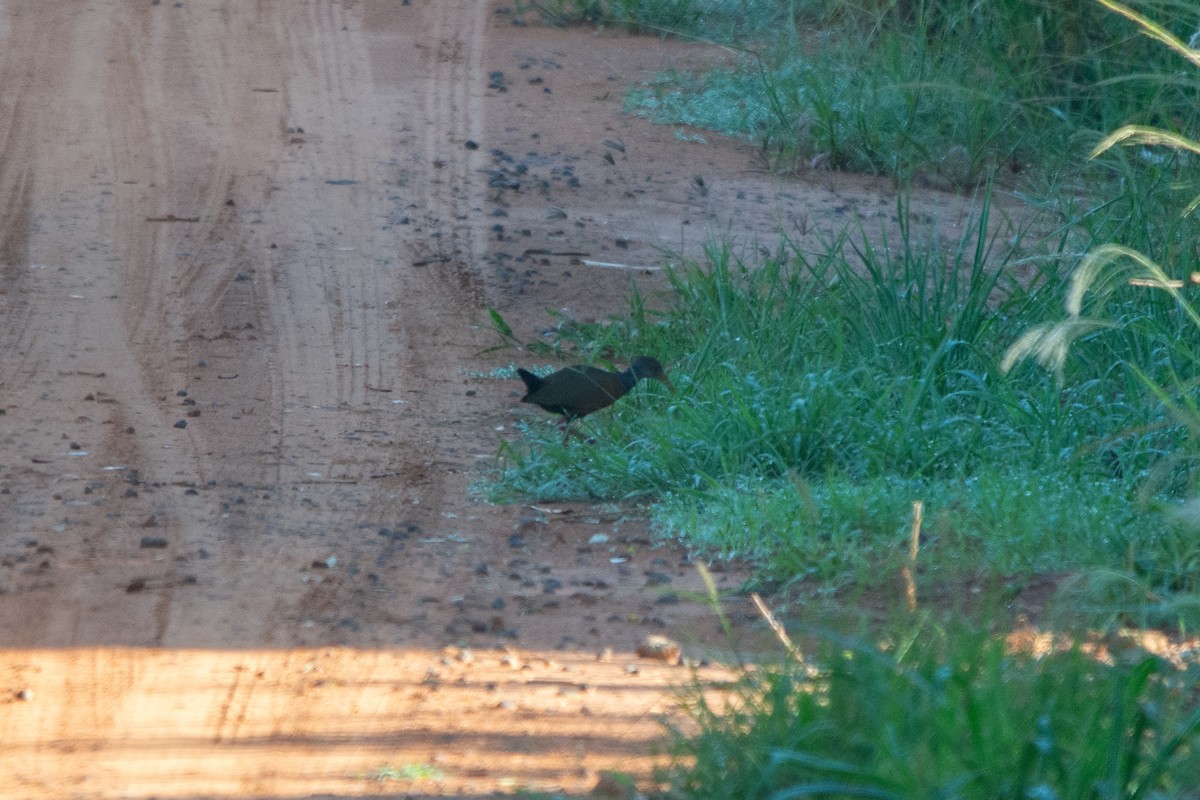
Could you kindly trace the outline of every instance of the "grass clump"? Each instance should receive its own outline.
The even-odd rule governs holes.
[[[1145,192],[1157,202],[1138,203],[1135,193],[1132,212],[1115,233],[1122,244],[1106,242],[1095,247],[1077,264],[1063,293],[1065,316],[1056,321],[1031,324],[1012,344],[1000,365],[1005,372],[1024,359],[1036,360],[1059,376],[1060,383],[1070,361],[1089,358],[1095,335],[1125,339],[1128,356],[1124,365],[1181,430],[1187,430],[1188,441],[1166,449],[1142,486],[1143,497],[1166,488],[1177,497],[1191,498],[1171,511],[1166,525],[1158,525],[1141,538],[1156,542],[1136,557],[1130,541],[1129,573],[1094,585],[1118,595],[1132,591],[1156,607],[1184,604],[1195,606],[1198,560],[1196,538],[1195,435],[1200,432],[1200,406],[1195,399],[1196,367],[1200,357],[1194,338],[1200,327],[1200,313],[1188,288],[1199,282],[1195,211],[1200,205],[1200,194],[1195,195],[1178,211],[1177,189],[1195,190],[1195,183],[1184,181],[1172,191]],[[1091,153],[1094,158],[1124,145],[1138,147],[1156,163],[1187,167],[1192,156],[1200,153],[1200,142],[1166,129],[1133,124],[1123,126],[1100,142]],[[1151,39],[1200,68],[1200,50],[1182,42],[1163,25],[1114,0],[1100,0],[1104,6],[1136,24]],[[1151,222],[1146,209],[1164,209],[1163,222]],[[1134,301],[1143,313],[1128,314],[1130,294],[1141,295]],[[1155,576],[1149,587],[1140,580],[1143,573]],[[1163,589],[1184,593],[1175,597],[1164,596]]]
[[[835,477],[813,482],[745,479],[704,494],[683,491],[666,495],[655,512],[661,534],[718,558],[743,560],[761,565],[760,578],[773,583],[803,582],[827,588],[878,584],[880,573],[896,575],[907,557],[902,544],[910,525],[910,503],[919,498],[929,510],[922,530],[926,580],[960,583],[981,573],[997,575],[1055,573],[1126,562],[1128,553],[1143,550],[1142,537],[1158,525],[1156,515],[1134,505],[1105,478],[1066,480],[1052,470],[1016,469],[1004,472],[989,468],[962,480],[924,480],[882,475],[857,482]],[[1165,574],[1166,563],[1146,564],[1155,574]],[[1163,551],[1165,542],[1147,549],[1151,555]]]
[[[667,73],[628,92],[627,108],[662,123],[693,125],[758,142],[766,160],[778,169],[794,169],[805,163],[905,177],[915,175],[953,186],[973,186],[985,175],[1033,172],[1035,182],[1082,164],[1082,154],[1106,131],[1131,122],[1185,126],[1196,122],[1200,82],[1179,70],[1179,61],[1139,33],[1137,27],[1097,4],[1060,0],[1027,0],[840,3],[829,0],[800,1],[748,10],[748,18],[765,20],[743,31],[719,24],[684,27],[679,34],[724,42],[741,54],[740,61],[702,73]],[[1186,39],[1198,22],[1185,3],[1143,3]]]
[[[1142,292],[1112,301],[1111,309],[1140,330],[1098,330],[1082,356],[1064,364],[1060,376],[1037,369],[1000,370],[1005,347],[1051,310],[1064,286],[1052,272],[1010,281],[1004,266],[1019,257],[1018,244],[989,238],[986,202],[979,225],[954,245],[921,247],[910,229],[894,246],[834,241],[817,257],[787,246],[761,264],[747,265],[726,248],[712,250],[707,264],[684,264],[670,272],[672,297],[664,311],[653,311],[637,296],[627,317],[602,325],[564,327],[557,346],[584,353],[652,353],[667,362],[679,395],[644,386],[606,412],[582,422],[597,444],[563,443],[548,424],[503,449],[504,468],[492,490],[496,500],[653,498],[652,518],[659,532],[705,556],[747,559],[768,582],[816,581],[828,587],[865,580],[899,563],[911,502],[921,499],[928,510],[921,565],[932,575],[1001,574],[1097,568],[1135,570],[1152,590],[1196,592],[1199,576],[1182,574],[1172,562],[1180,545],[1161,513],[1194,487],[1195,464],[1174,457],[1187,440],[1187,429],[1167,413],[1168,405],[1129,368],[1148,352],[1155,356],[1153,372],[1163,380],[1189,366],[1190,353],[1200,352],[1200,330],[1181,325],[1170,305]]]
[[[617,27],[635,33],[649,33],[730,41],[747,36],[769,35],[786,13],[786,7],[770,0],[738,0],[732,3],[721,0],[518,0],[514,11],[519,17],[530,11],[536,12],[542,21],[555,25],[592,24]]]
[[[988,800],[1042,798],[1196,798],[1195,776],[1200,773],[1200,713],[1193,690],[1196,675],[1178,672],[1164,661],[1148,655],[1112,664],[1103,664],[1079,645],[1040,657],[1010,650],[1004,636],[968,629],[948,632],[928,624],[913,626],[879,646],[829,633],[819,636],[814,667],[792,663],[748,672],[728,705],[715,709],[697,692],[687,707],[700,732],[676,734],[672,797],[712,800],[753,798],[868,797],[891,800],[938,797]]]

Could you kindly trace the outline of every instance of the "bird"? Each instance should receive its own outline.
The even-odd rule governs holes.
[[[522,402],[534,404],[549,412],[562,415],[560,422],[564,432],[564,445],[572,432],[569,427],[572,421],[607,407],[626,394],[643,378],[658,380],[674,392],[674,387],[669,380],[661,363],[654,357],[641,355],[633,358],[628,368],[617,373],[587,365],[571,365],[543,378],[519,367],[516,372],[527,388],[527,394],[522,398]]]

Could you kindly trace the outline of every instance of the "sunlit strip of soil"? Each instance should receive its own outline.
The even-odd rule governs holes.
[[[543,791],[587,791],[600,770],[616,770],[644,781],[650,777],[663,736],[662,720],[676,711],[678,689],[696,678],[717,685],[733,676],[714,667],[695,671],[619,654],[609,662],[581,654],[337,649],[212,651],[91,648],[84,649],[7,651],[0,658],[7,694],[0,709],[0,740],[7,772],[0,797],[243,797],[307,797],[317,793],[375,794],[402,791],[424,796],[483,795],[522,788]]]

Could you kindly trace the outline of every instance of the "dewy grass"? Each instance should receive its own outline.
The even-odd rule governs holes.
[[[691,125],[753,140],[776,167],[787,169],[811,162],[902,177],[915,174],[953,186],[970,186],[992,173],[1053,175],[1067,166],[1076,171],[1101,132],[1132,121],[1171,120],[1180,126],[1196,121],[1200,83],[1177,71],[1178,64],[1128,22],[1094,4],[1051,0],[1013,0],[846,4],[829,1],[749,9],[748,20],[764,13],[774,24],[746,26],[772,33],[768,38],[720,26],[708,31],[704,14],[680,34],[729,42],[745,56],[740,63],[700,74],[670,73],[629,91],[626,108],[663,123]],[[1180,27],[1197,23],[1185,4],[1152,3]]]
[[[671,272],[674,300],[655,313],[636,295],[629,316],[605,325],[566,326],[558,347],[590,352],[653,353],[668,363],[677,395],[656,386],[640,387],[607,412],[580,422],[597,444],[563,443],[553,425],[536,424],[501,452],[503,468],[490,493],[496,500],[634,498],[660,501],[652,512],[658,529],[705,555],[747,558],[776,581],[814,577],[835,585],[887,564],[897,551],[913,500],[926,502],[931,543],[921,562],[934,571],[1026,572],[1059,568],[1128,567],[1132,548],[1155,588],[1174,581],[1157,505],[1185,495],[1196,476],[1195,463],[1173,458],[1186,434],[1166,413],[1167,406],[1128,367],[1145,343],[1142,336],[1097,340],[1064,381],[1032,367],[1001,375],[998,364],[1006,346],[1035,319],[1044,319],[1062,286],[1051,282],[1040,292],[1006,282],[1004,266],[1015,252],[988,239],[985,218],[970,236],[938,255],[918,245],[913,231],[889,248],[835,241],[820,258],[790,251],[752,266],[734,258],[729,249],[713,249],[707,265],[684,265]],[[1122,312],[1159,334],[1159,376],[1185,368],[1187,353],[1200,351],[1200,331],[1189,331],[1151,298],[1132,297]]]
[[[676,732],[672,797],[715,800],[751,798],[866,797],[891,800],[934,798],[989,799],[1198,798],[1194,777],[1200,773],[1200,716],[1194,696],[1195,674],[1180,673],[1158,658],[1106,665],[1079,648],[1039,656],[1011,651],[1004,637],[992,631],[940,629],[930,624],[908,625],[879,645],[818,631],[818,645],[807,665],[791,663],[746,673],[729,707],[713,709],[697,691],[687,706],[699,732]]]
[[[897,64],[898,73],[884,75],[863,70],[843,43],[817,48],[818,55],[768,64],[758,57],[734,69],[715,69],[703,75],[667,73],[626,93],[626,109],[665,124],[683,124],[738,136],[758,144],[775,167],[792,168],[797,162],[815,159],[831,167],[891,175],[904,175],[916,168],[927,177],[937,177],[953,186],[969,186],[989,169],[1008,159],[1022,144],[1016,132],[1028,130],[1021,107],[961,82],[961,65],[944,64],[944,74],[929,74],[918,65],[910,75],[904,71],[905,64]]]
[[[706,493],[680,492],[670,494],[654,508],[654,521],[661,534],[716,557],[746,560],[764,565],[760,578],[783,583],[814,580],[826,586],[862,579],[901,566],[911,522],[911,504],[919,499],[924,506],[922,562],[930,579],[951,579],[978,574],[981,568],[998,575],[1069,571],[1103,563],[1122,563],[1130,547],[1140,548],[1147,533],[1162,523],[1154,514],[1138,508],[1110,479],[1064,479],[1058,471],[1014,468],[1002,473],[989,471],[958,481],[879,477],[855,482],[833,476],[817,481],[748,478]],[[1148,555],[1166,548],[1147,547]]]
[[[1103,165],[1123,188],[1117,200],[1089,207],[1088,191],[1063,192],[1060,249],[1045,256],[1036,276],[1009,281],[1009,264],[1030,254],[987,238],[987,203],[972,237],[924,246],[909,228],[890,244],[843,236],[816,255],[784,243],[766,262],[743,263],[728,246],[712,248],[707,264],[685,264],[672,271],[673,303],[656,313],[635,295],[628,317],[603,326],[569,325],[544,352],[655,353],[672,366],[678,396],[652,389],[635,393],[607,414],[583,421],[600,445],[563,447],[547,425],[533,439],[506,446],[495,497],[662,499],[653,512],[659,529],[706,554],[747,557],[777,581],[814,577],[836,585],[888,564],[912,500],[925,501],[938,534],[922,565],[945,574],[963,565],[994,572],[1064,568],[1122,571],[1149,593],[1196,592],[1194,549],[1158,512],[1195,493],[1200,460],[1189,456],[1189,419],[1200,420],[1193,376],[1200,333],[1165,292],[1092,292],[1083,319],[1107,321],[1041,340],[1046,353],[1063,356],[1070,341],[1088,340],[1050,374],[1027,368],[1001,370],[1004,348],[1054,313],[1069,268],[1096,238],[1121,233],[1127,243],[1186,271],[1200,268],[1196,223],[1168,210],[1175,194],[1195,195],[1193,159],[1153,159],[1129,146]],[[790,103],[803,96],[824,103],[800,128],[828,137],[820,148],[866,147],[862,134],[909,137],[909,143],[877,142],[867,149],[884,154],[906,147],[951,154],[956,106],[929,102],[949,84],[935,75],[954,45],[920,40],[909,62],[896,36],[911,36],[911,22],[887,16],[901,6],[887,3],[861,40],[879,46],[847,80],[875,80],[876,59],[890,59],[894,69],[917,69],[890,99],[826,79],[852,39],[836,33],[808,62],[754,62],[766,92],[756,95],[736,73],[709,75],[712,106],[760,131],[796,122]],[[1069,132],[1068,152],[1095,144],[1094,125],[1131,108],[1126,86],[1105,85],[1113,97],[1094,95],[1077,79],[1116,74],[1081,42],[1112,32],[1110,20],[1048,18],[1050,39],[1038,39],[1026,0],[1003,0],[975,8],[983,17],[967,24],[953,2],[923,6],[922,26],[988,38],[1005,29],[1017,71],[1038,65],[1057,46],[1063,74],[1038,76],[1053,123],[1007,101],[991,104],[1008,122],[975,103],[974,129],[987,135],[1026,135],[1011,125]],[[863,30],[864,17],[803,2],[789,8],[793,19],[816,13]],[[860,102],[894,116],[885,126],[864,115],[841,129],[825,123],[854,117],[835,103]],[[1159,115],[1196,87],[1181,77],[1155,97],[1149,116]],[[1144,48],[1120,35],[1104,38],[1106,55],[1116,43],[1140,57]],[[1005,85],[962,66],[975,88]],[[670,87],[658,87],[655,102],[674,102]],[[918,135],[906,126],[933,111]],[[807,96],[788,82],[813,80]],[[1007,14],[1011,27],[996,27],[994,14]],[[1059,37],[1075,25],[1076,44]],[[1169,118],[1185,123],[1194,109]]]

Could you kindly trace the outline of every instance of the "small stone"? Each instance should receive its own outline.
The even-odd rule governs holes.
[[[670,584],[672,580],[671,577],[662,572],[652,571],[647,571],[645,574],[647,578],[646,587],[655,587]]]
[[[182,429],[186,428],[188,423],[186,419],[180,419],[174,423],[173,427],[178,429]]]
[[[664,636],[653,634],[646,637],[636,648],[636,652],[639,657],[661,661],[673,665],[678,665],[681,659],[682,649],[680,644]]]

